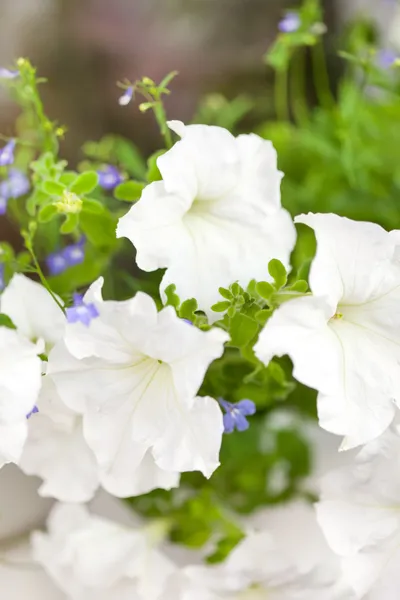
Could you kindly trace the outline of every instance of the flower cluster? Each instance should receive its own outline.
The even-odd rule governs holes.
[[[163,120],[162,97],[169,79],[158,86],[146,77],[139,84],[123,84],[122,106],[128,105],[140,91],[154,110],[168,147],[143,166],[133,151],[126,166],[114,141],[101,147],[90,145],[91,167],[73,171],[52,151],[61,132],[49,120],[43,130],[44,144],[29,177],[15,168],[18,140],[11,139],[0,151],[0,214],[19,212],[27,195],[21,230],[26,252],[16,253],[5,244],[1,244],[0,353],[0,466],[14,462],[24,473],[40,477],[39,495],[59,500],[49,517],[47,533],[34,532],[31,545],[35,560],[68,599],[209,600],[346,600],[395,598],[397,593],[400,526],[398,513],[400,432],[397,410],[400,400],[400,231],[327,213],[298,214],[294,219],[282,205],[277,154],[272,142],[254,134],[233,135],[226,128]],[[296,480],[307,475],[307,469],[294,474],[289,454],[301,454],[301,444],[287,444],[287,455],[280,457],[271,403],[287,398],[295,386],[287,357],[296,381],[316,392],[319,427],[337,437],[344,464],[324,477],[315,509],[304,501],[289,501],[285,506],[261,510],[246,518],[218,506],[218,493],[232,497],[232,507],[247,513],[246,494],[256,497],[251,509],[262,505],[265,496],[288,501],[291,492],[309,496],[306,486],[296,488]],[[209,479],[228,456],[245,465],[216,483],[217,494],[212,496],[212,482],[202,486],[215,528],[207,538],[217,560],[176,560],[178,529],[172,518],[125,526],[91,514],[84,505],[101,488],[151,514],[176,516],[184,505],[192,519],[204,518],[204,505],[197,504],[200,475],[181,476],[196,471]],[[0,69],[0,76],[13,85],[28,85],[33,76],[28,62],[21,61],[17,72]],[[304,17],[291,11],[279,25],[282,41],[302,32]],[[316,242],[315,254],[299,261],[304,235]],[[165,495],[140,503],[140,496],[162,489]],[[140,275],[138,281],[124,271],[128,260]],[[113,207],[120,200],[132,203],[127,211]],[[240,437],[245,441],[239,450],[229,442]],[[181,479],[188,483],[174,495]],[[189,526],[186,538],[197,538]]]

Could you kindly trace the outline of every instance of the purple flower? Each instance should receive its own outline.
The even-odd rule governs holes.
[[[53,276],[58,275],[65,271],[69,267],[82,263],[85,257],[85,251],[84,247],[86,239],[83,236],[77,243],[69,245],[57,252],[50,254],[46,259],[46,263],[49,273]]]
[[[12,164],[14,161],[14,150],[16,145],[16,141],[12,138],[0,151],[0,166],[4,166]]]
[[[26,175],[17,169],[10,169],[7,180],[6,179],[0,183],[0,214],[5,214],[7,207],[7,203],[10,198],[17,198],[27,193],[30,189],[30,183]]]
[[[246,418],[247,416],[255,414],[256,408],[253,401],[246,399],[240,401],[234,404],[226,401],[222,398],[218,401],[225,411],[223,418],[224,428],[225,433],[232,433],[235,428],[240,431],[248,430],[249,424]]]
[[[35,405],[31,411],[26,415],[27,420],[28,419],[34,414],[39,412],[39,410],[37,406]]]
[[[288,11],[285,15],[283,19],[279,22],[278,27],[279,31],[283,33],[292,33],[298,30],[301,24],[300,17],[298,13],[293,11]]]
[[[394,63],[397,60],[398,56],[393,50],[389,49],[383,49],[378,52],[377,57],[377,61],[379,66],[383,69],[389,69]]]
[[[19,75],[19,70],[10,70],[6,68],[2,67],[0,67],[0,79],[14,79],[18,77]]]
[[[82,295],[78,294],[74,294],[73,299],[74,301],[73,306],[66,309],[67,321],[70,323],[82,322],[85,326],[89,326],[92,319],[99,316],[97,309],[93,303],[88,304],[84,303]]]
[[[116,167],[111,165],[106,165],[102,170],[98,170],[97,173],[99,177],[99,184],[103,189],[108,190],[112,190],[124,180],[124,178]]]
[[[133,86],[129,86],[125,91],[118,101],[121,106],[125,106],[129,104],[131,102],[134,93]]]
[[[6,286],[5,283],[5,282],[4,263],[0,263],[0,292],[4,290]]]

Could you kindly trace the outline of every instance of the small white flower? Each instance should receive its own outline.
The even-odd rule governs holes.
[[[35,532],[32,536],[33,556],[43,567],[60,589],[64,591],[71,600],[150,600],[158,598],[166,579],[174,570],[174,566],[158,548],[161,541],[160,533],[151,528],[129,528],[99,517],[90,515],[84,507],[60,504],[54,508],[48,521],[48,533]]]
[[[27,416],[35,406],[41,385],[41,361],[38,356],[44,349],[42,343],[33,344],[16,331],[5,327],[0,327],[0,467],[9,462],[18,463],[20,458],[27,435],[28,425]]]
[[[399,565],[400,558],[400,436],[390,428],[383,436],[366,445],[348,465],[330,473],[322,479],[322,500],[316,507],[318,520],[330,546],[342,559],[342,567],[345,580],[355,592],[357,598],[366,598],[370,600],[397,600],[400,583]]]
[[[388,233],[376,224],[353,221],[330,214],[297,216],[296,222],[307,224],[315,230],[317,241],[317,252],[310,271],[310,285],[313,295],[289,301],[282,305],[267,323],[255,347],[256,355],[267,364],[274,355],[289,355],[294,364],[293,375],[302,383],[318,390],[318,410],[320,426],[334,433],[345,436],[341,449],[351,448],[379,436],[390,424],[395,413],[394,399],[400,402],[400,263],[398,259],[398,245],[400,241],[400,232],[395,231]]]
[[[295,230],[289,214],[280,207],[280,185],[282,174],[277,168],[276,152],[271,143],[253,134],[234,137],[226,130],[220,127],[199,125],[184,126],[182,122],[172,121],[168,126],[183,138],[156,161],[164,180],[146,186],[141,198],[119,222],[116,236],[129,238],[137,250],[137,265],[146,272],[167,267],[161,286],[161,293],[171,283],[176,285],[178,295],[183,299],[194,297],[212,319],[218,317],[209,308],[220,299],[218,290],[219,286],[228,286],[237,280],[245,287],[253,277],[263,281],[268,275],[267,266],[270,259],[277,258],[287,265],[295,240]]]
[[[99,469],[93,453],[88,446],[83,436],[82,417],[68,408],[61,402],[50,376],[46,375],[43,379],[42,387],[37,405],[38,413],[32,416],[29,421],[29,431],[20,464],[21,469],[28,475],[36,475],[42,478],[43,482],[38,491],[41,496],[53,497],[64,502],[86,502],[92,498],[99,485]]]
[[[97,281],[90,289],[83,300],[95,305],[99,315],[86,326],[80,323],[68,324],[64,341],[56,345],[49,357],[49,371],[65,404],[83,416],[85,438],[95,454],[103,474],[102,481],[107,490],[118,495],[137,494],[138,476],[137,469],[142,468],[141,482],[148,478],[146,491],[152,488],[151,483],[163,481],[162,487],[172,487],[178,484],[178,472],[189,470],[200,470],[208,477],[217,467],[223,428],[222,415],[216,401],[210,398],[195,398],[209,364],[222,354],[227,335],[220,328],[204,332],[178,318],[172,306],[158,313],[154,302],[147,294],[139,293],[131,300],[119,302],[101,300],[101,281]]]

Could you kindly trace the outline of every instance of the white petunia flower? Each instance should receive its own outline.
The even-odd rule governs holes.
[[[54,508],[48,521],[48,533],[35,532],[32,536],[33,555],[37,562],[41,564],[59,588],[65,592],[70,600],[150,600],[158,598],[166,579],[174,570],[173,564],[158,548],[162,539],[161,532],[151,526],[140,528],[127,527],[99,517],[90,515],[83,506],[64,505],[60,504]]]
[[[270,259],[277,258],[287,265],[295,240],[295,230],[289,214],[280,205],[280,185],[282,174],[277,168],[277,154],[271,143],[253,134],[234,137],[226,130],[220,127],[199,125],[184,126],[181,122],[173,121],[168,124],[182,139],[156,161],[163,179],[146,186],[141,198],[119,222],[116,236],[129,238],[137,250],[136,260],[139,267],[147,272],[167,267],[161,286],[161,293],[171,283],[176,285],[178,295],[183,299],[194,297],[212,319],[217,317],[209,308],[220,299],[218,287],[231,285],[236,280],[245,286],[254,278],[264,280],[268,275],[267,266]]]
[[[264,510],[251,518],[248,533],[222,564],[216,566],[200,567],[187,567],[172,575],[160,600],[263,600],[267,598],[273,600],[352,600],[353,596],[350,589],[344,586],[340,578],[339,560],[329,549],[317,524],[314,512],[311,506],[299,502],[288,504],[279,508]]]
[[[83,415],[85,438],[95,454],[102,471],[102,483],[108,491],[122,496],[143,493],[155,487],[171,488],[177,485],[180,471],[199,470],[209,477],[217,467],[223,428],[222,415],[216,401],[207,397],[195,397],[209,364],[222,354],[227,335],[219,328],[204,332],[179,319],[171,306],[158,313],[154,302],[147,294],[139,293],[131,300],[119,302],[101,300],[101,280],[92,285],[83,302],[94,304],[99,314],[87,327],[83,323],[68,324],[64,341],[56,345],[49,357],[49,370],[62,400],[73,410]],[[147,488],[137,491],[139,483]]]
[[[349,464],[325,476],[322,480],[322,499],[316,506],[318,521],[331,547],[342,559],[342,567],[345,579],[355,592],[358,599],[365,598],[369,600],[397,600],[400,580],[400,438],[395,429],[389,429],[384,435],[365,446]]]
[[[20,468],[28,475],[36,475],[42,478],[43,482],[38,492],[42,496],[55,498],[63,502],[86,502],[92,498],[99,485],[99,469],[93,453],[88,446],[83,436],[83,429],[82,416],[76,413],[63,404],[49,375],[44,378],[37,406],[39,412],[30,418],[28,436],[21,459]]]
[[[33,409],[37,400],[41,384],[41,361],[38,356],[44,349],[42,343],[33,344],[16,331],[3,326],[0,330],[0,466],[10,462],[18,463],[20,458],[27,435],[28,425],[27,416]]]
[[[66,321],[63,313],[50,294],[42,285],[21,274],[15,274],[1,296],[1,311],[9,316],[21,334],[31,340],[43,339],[48,350],[63,336]]]
[[[314,229],[317,240],[317,252],[310,271],[310,285],[313,295],[285,302],[273,315],[264,328],[255,347],[256,355],[266,364],[276,355],[288,354],[294,363],[293,375],[302,383],[318,390],[318,410],[320,426],[338,435],[345,435],[341,449],[349,449],[379,436],[390,425],[395,413],[395,401],[400,400],[400,263],[398,259],[398,245],[400,241],[400,232],[395,231],[388,233],[376,224],[353,221],[330,214],[310,214],[297,217],[295,222],[307,224]]]

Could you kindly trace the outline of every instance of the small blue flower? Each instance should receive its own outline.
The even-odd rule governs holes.
[[[0,214],[5,214],[7,207],[8,200],[11,198],[18,198],[21,196],[26,194],[30,189],[30,183],[26,175],[17,169],[11,168],[7,177],[4,181],[0,182]]]
[[[278,27],[279,31],[283,33],[292,33],[298,30],[301,24],[301,20],[299,14],[293,11],[288,11],[285,15],[283,19],[279,22]]]
[[[394,63],[398,58],[398,55],[393,50],[389,49],[383,49],[378,52],[377,57],[377,61],[379,66],[383,69],[389,69]]]
[[[92,319],[98,317],[99,315],[98,311],[93,303],[89,304],[84,303],[82,295],[78,294],[74,294],[73,299],[74,301],[73,306],[66,309],[67,321],[70,323],[82,322],[85,326],[89,326]]]
[[[14,150],[16,145],[16,141],[12,138],[0,151],[0,166],[4,166],[12,164],[14,161]]]
[[[4,290],[6,286],[5,283],[5,282],[4,263],[0,263],[0,292]]]
[[[118,101],[121,106],[125,106],[129,104],[133,98],[134,93],[133,86],[129,86],[125,91],[120,97]]]
[[[46,264],[50,275],[54,276],[62,273],[69,267],[82,263],[85,257],[85,250],[84,246],[86,241],[83,236],[77,243],[69,245],[62,249],[49,255],[46,259]]]
[[[102,169],[97,171],[99,178],[99,184],[103,189],[108,190],[112,190],[118,185],[123,182],[124,178],[116,167],[111,165],[107,165]]]
[[[18,77],[19,75],[19,70],[10,70],[6,68],[0,67],[0,79],[14,79]]]
[[[34,414],[38,413],[39,411],[38,407],[35,405],[31,411],[26,415],[27,420],[28,419]]]
[[[223,418],[224,428],[225,433],[232,433],[236,427],[239,432],[248,429],[249,425],[246,417],[255,414],[256,408],[253,401],[246,399],[240,401],[236,403],[231,403],[221,398],[219,402],[225,411]]]

